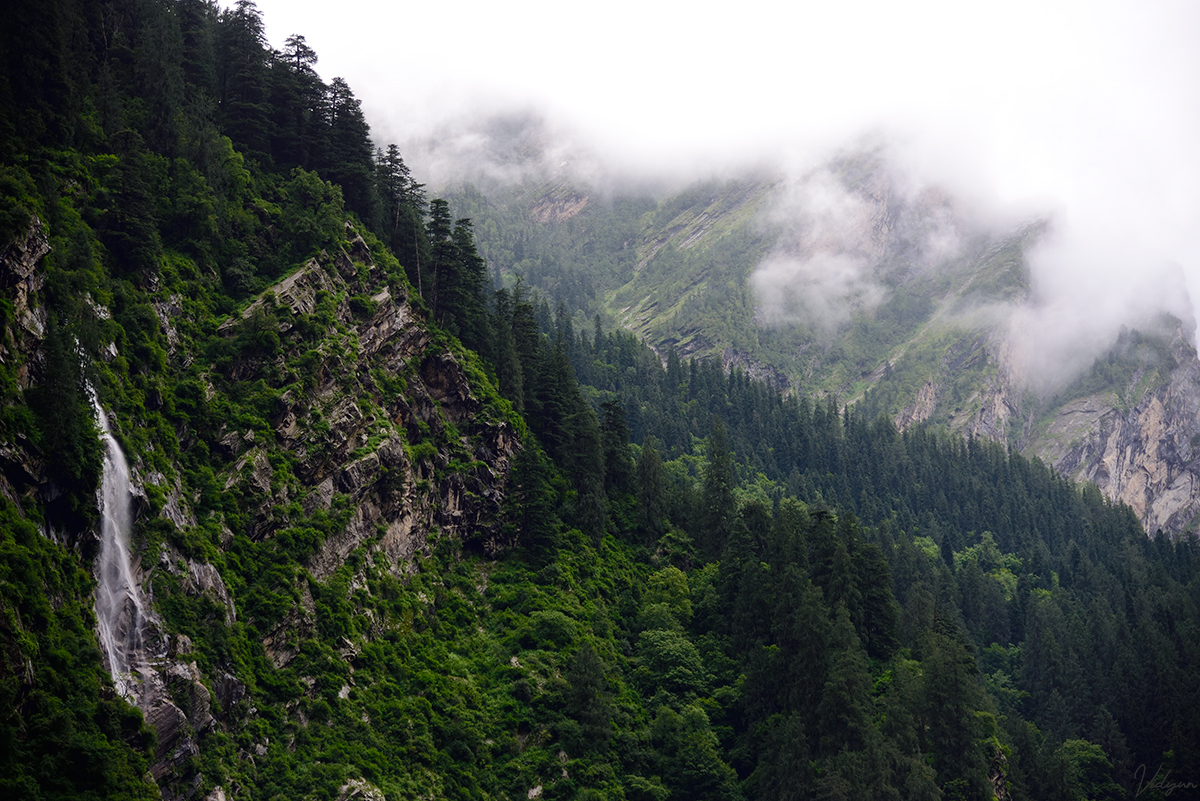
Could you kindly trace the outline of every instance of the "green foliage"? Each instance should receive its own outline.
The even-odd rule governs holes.
[[[34,214],[43,215],[44,211],[33,180],[26,170],[16,166],[0,166],[0,243],[10,243],[26,230]]]
[[[155,736],[144,724],[140,713],[115,696],[94,637],[91,604],[92,581],[69,551],[42,536],[7,500],[0,499],[0,745],[0,788],[7,798],[35,797],[48,799],[157,798],[159,790],[145,780]]]
[[[72,333],[59,323],[56,317],[50,317],[44,342],[43,380],[29,395],[30,405],[36,412],[39,445],[49,467],[51,480],[58,484],[61,498],[49,509],[53,522],[77,528],[93,518],[94,510],[92,490],[98,484],[101,470],[102,454],[91,401],[87,396],[83,370]]]
[[[329,247],[341,240],[345,216],[341,188],[321,179],[317,174],[297,168],[292,172],[291,179],[282,186],[283,202],[281,206],[280,221],[285,240],[289,246],[289,261],[293,263],[302,261],[314,255],[323,247]]]
[[[541,785],[543,798],[988,798],[990,773],[1006,777],[1015,797],[1114,797],[1135,764],[1171,760],[1177,781],[1196,781],[1196,542],[1147,541],[1130,512],[1000,446],[893,427],[887,416],[938,369],[987,362],[978,343],[937,324],[930,297],[953,288],[932,273],[897,282],[879,308],[855,316],[819,356],[795,347],[808,332],[755,330],[746,276],[770,245],[770,235],[746,225],[767,190],[761,181],[704,186],[666,201],[590,198],[569,186],[510,188],[513,203],[490,203],[471,188],[429,206],[394,146],[373,156],[361,107],[344,81],[321,82],[302,36],[271,52],[254,5],[114,3],[100,15],[75,4],[18,4],[5,30],[0,235],[42,215],[53,245],[40,302],[49,314],[39,359],[0,364],[4,448],[37,449],[48,475],[29,478],[10,460],[4,478],[31,511],[72,541],[93,517],[101,451],[83,378],[95,385],[146,491],[133,541],[167,632],[219,699],[198,754],[162,779],[168,792],[337,797],[350,779],[367,781],[392,798],[515,798]],[[151,740],[137,713],[113,694],[94,643],[84,548],[62,548],[0,500],[1,786],[13,797],[147,797]],[[431,530],[408,562],[392,563],[359,512],[385,508],[396,521],[423,505],[451,521],[493,469],[504,507],[485,541]],[[1073,392],[1119,390],[1128,404],[1167,373],[1170,355],[1156,338],[1130,332]],[[672,348],[788,356],[827,397],[790,394],[713,361],[682,360]],[[1011,297],[1027,279],[1015,244],[959,288],[962,302]],[[456,361],[470,379],[467,419],[428,399],[423,419],[411,413],[438,360]],[[411,319],[403,348],[376,356],[363,323],[378,316],[384,287]],[[508,472],[470,432],[488,423],[521,443]],[[320,289],[263,291],[313,257]],[[666,364],[633,333],[602,331],[602,312],[616,308],[666,355]],[[964,369],[947,380],[951,397],[965,408],[983,373]],[[203,562],[219,571],[234,605],[191,578]],[[900,339],[910,348],[876,379],[864,379]],[[487,295],[485,258],[507,273],[507,287]],[[4,300],[5,353],[16,353],[13,302]],[[843,410],[834,393],[854,396],[874,382],[860,405]],[[463,486],[458,508],[438,509],[449,486]],[[348,530],[364,542],[344,550]]]

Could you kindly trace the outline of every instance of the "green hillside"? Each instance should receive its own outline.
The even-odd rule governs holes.
[[[801,179],[763,176],[697,183],[682,190],[595,190],[566,178],[529,180],[512,186],[489,182],[485,191],[467,182],[450,189],[451,204],[476,220],[479,247],[498,281],[534,288],[565,309],[577,329],[591,328],[595,318],[633,332],[664,360],[671,349],[681,357],[713,358],[801,395],[837,398],[839,405],[863,403],[870,415],[887,414],[903,427],[919,421],[966,434],[998,439],[1049,459],[1063,452],[1055,420],[1071,401],[1100,392],[1117,399],[1108,407],[1126,411],[1171,377],[1160,355],[1170,350],[1176,319],[1148,320],[1130,336],[1147,343],[1131,349],[1122,339],[1086,374],[1048,394],[1030,391],[1005,352],[1012,309],[1030,298],[1028,251],[1047,231],[1044,221],[1027,221],[1001,232],[981,228],[936,188],[905,190],[881,146],[845,151]],[[821,268],[767,286],[762,275],[776,259],[802,261],[815,255],[850,253],[856,261],[854,281],[840,295],[822,285]],[[823,221],[821,204],[796,210],[796,194],[831,192],[836,196],[824,204],[855,206],[864,220]],[[805,241],[806,230],[850,229],[831,243]],[[939,249],[937,236],[953,239],[953,245]]]
[[[757,328],[746,275],[781,234],[757,222],[778,183],[764,178],[703,185],[668,199],[594,194],[564,184],[430,195],[393,147],[377,146],[350,86],[321,79],[302,36],[273,52],[253,2],[222,9],[206,0],[18,3],[0,34],[0,287],[0,793],[4,798],[403,799],[1029,799],[1162,798],[1200,778],[1200,548],[1195,539],[1148,538],[1130,510],[999,443],[942,432],[937,415],[899,431],[889,417],[923,381],[961,379],[962,409],[988,375],[981,337],[962,312],[1021,290],[1021,232],[935,269],[903,251],[872,277],[891,293],[807,351],[811,330]],[[93,399],[130,464],[131,573],[146,614],[131,619],[130,670],[114,678],[94,613],[101,544],[116,524],[97,491],[114,486]],[[1122,381],[1127,403],[1158,379],[1135,366],[1162,348],[1132,333],[1072,391],[1077,398]],[[849,161],[841,172],[868,180],[871,166]],[[490,287],[486,259],[507,274]]]

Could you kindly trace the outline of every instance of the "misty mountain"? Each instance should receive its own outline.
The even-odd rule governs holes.
[[[1083,299],[1068,297],[1031,267],[1031,257],[1056,239],[1053,217],[1006,218],[906,172],[886,142],[869,140],[795,176],[765,170],[667,189],[623,185],[619,178],[595,183],[563,164],[553,171],[531,166],[507,184],[482,166],[458,179],[450,198],[459,212],[475,219],[480,250],[503,282],[523,281],[564,306],[585,329],[595,314],[634,333],[660,354],[716,359],[794,393],[830,398],[888,416],[901,430],[920,422],[965,436],[992,438],[1035,456],[1133,506],[1148,531],[1183,532],[1200,509],[1200,465],[1192,444],[1200,429],[1194,404],[1196,356],[1191,306],[1181,273],[1166,268],[1113,310],[1097,303],[1082,321],[1078,308],[1095,288],[1077,286]],[[526,118],[519,137],[508,120],[493,141],[484,125],[477,165],[505,143],[551,140],[535,118]],[[545,143],[528,165],[544,165]]]
[[[887,148],[871,142],[797,171],[750,170],[676,184],[614,177],[527,113],[441,131],[408,165],[397,146],[378,143],[348,82],[316,74],[317,55],[299,33],[272,50],[256,4],[185,0],[44,0],[18,3],[0,31],[0,663],[0,799],[407,799],[701,801],[854,798],[1002,801],[1163,798],[1200,780],[1200,538],[1145,534],[1138,505],[1111,501],[1013,446],[1052,440],[1061,463],[1144,493],[1154,514],[1186,515],[1186,427],[1198,395],[1187,315],[1147,294],[1124,298],[1131,325],[1093,303],[1089,328],[1041,270],[1054,221],[986,215],[954,191],[912,179]],[[425,161],[433,153],[457,182],[453,210]],[[1082,368],[1044,370],[1067,354]]]

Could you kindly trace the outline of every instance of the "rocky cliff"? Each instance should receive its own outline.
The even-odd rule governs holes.
[[[151,772],[166,797],[186,798],[204,782],[197,768],[206,736],[245,730],[256,717],[244,659],[215,656],[186,632],[201,630],[224,640],[253,632],[271,669],[285,669],[298,657],[302,643],[328,624],[328,590],[318,589],[338,574],[340,600],[371,620],[360,633],[341,636],[339,656],[349,663],[367,642],[397,625],[362,606],[381,575],[404,580],[435,537],[494,554],[511,543],[500,524],[512,461],[520,446],[524,425],[492,391],[472,355],[426,326],[420,304],[410,302],[408,287],[375,263],[365,241],[348,225],[342,247],[322,252],[220,324],[204,346],[182,296],[156,293],[152,308],[177,379],[201,426],[177,425],[178,453],[168,461],[162,452],[126,449],[132,472],[136,577],[150,612],[141,622],[140,650],[131,660],[130,695],[158,736]],[[13,302],[1,357],[20,365],[24,382],[40,368],[45,316],[37,300],[44,278],[40,262],[51,249],[36,218],[26,234],[0,254],[0,281]],[[0,491],[15,503],[43,492],[45,464],[33,442],[17,439],[4,445]],[[296,566],[257,581],[246,559]],[[130,443],[139,419],[115,413],[114,432]],[[96,532],[86,532],[73,542],[84,554],[94,552]],[[194,478],[215,465],[205,489],[197,489]],[[210,609],[203,621],[180,609]],[[247,594],[270,602],[248,604]],[[229,392],[244,402],[226,403]]]
[[[1038,397],[1025,387],[1019,366],[1001,329],[961,333],[957,344],[947,348],[934,373],[894,419],[899,429],[924,421],[939,422],[965,435],[1007,441],[1027,454],[1037,456],[1074,479],[1094,483],[1110,500],[1128,503],[1150,535],[1160,530],[1173,536],[1194,529],[1200,506],[1200,365],[1187,333],[1177,324],[1158,339],[1169,353],[1169,363],[1156,354],[1144,355],[1116,380],[1090,373],[1052,397]]]
[[[1200,366],[1195,349],[1178,326],[1169,344],[1175,364],[1167,380],[1127,404],[1112,390],[1070,400],[1055,410],[1046,430],[1027,446],[1069,476],[1095,483],[1107,497],[1129,504],[1150,535],[1160,530],[1171,535],[1194,530],[1200,505]],[[1138,370],[1121,390],[1130,394],[1143,376]]]

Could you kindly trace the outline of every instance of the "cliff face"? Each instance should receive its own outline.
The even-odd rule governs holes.
[[[271,423],[273,437],[228,423],[215,435],[227,464],[217,477],[224,491],[240,496],[247,516],[240,534],[264,545],[306,520],[326,520],[325,534],[304,561],[304,575],[294,586],[292,604],[272,620],[254,620],[267,658],[276,670],[290,667],[306,639],[318,637],[323,617],[314,600],[315,587],[353,564],[344,601],[350,604],[379,574],[406,577],[435,532],[493,553],[506,546],[499,523],[511,461],[519,447],[519,430],[493,399],[487,402],[478,395],[463,359],[430,333],[399,287],[388,285],[362,240],[350,232],[348,247],[332,256],[323,254],[263,294],[240,315],[220,326],[224,336],[233,339],[264,323],[281,337],[277,352],[237,359],[227,370],[239,383],[267,381],[301,362],[306,373],[277,397]],[[217,689],[226,720],[209,723],[238,729],[255,715],[242,701],[247,691],[232,672],[202,677]],[[190,595],[210,594],[234,613],[219,574],[209,566],[188,563],[180,589]],[[313,336],[300,331],[309,315],[336,300],[316,348],[307,349]],[[158,773],[168,774],[182,763],[177,757],[188,750],[186,742],[169,752],[160,743]],[[344,637],[333,645],[348,664],[363,649],[363,639]],[[384,635],[391,625],[363,611],[372,621],[367,639]],[[170,667],[167,681],[185,682],[178,667]],[[169,571],[173,559],[164,552],[157,569]],[[173,785],[184,777],[176,771],[164,783]],[[226,528],[221,536],[231,545],[235,535]],[[207,722],[188,717],[193,730]],[[203,698],[192,708],[208,710]]]
[[[325,339],[309,364],[307,392],[289,390],[280,395],[272,422],[277,440],[266,445],[256,443],[254,431],[229,430],[220,440],[232,458],[224,476],[224,489],[256,498],[247,533],[256,540],[266,540],[290,523],[277,512],[297,500],[304,516],[344,510],[345,522],[328,535],[306,562],[308,574],[316,581],[328,580],[357,549],[398,577],[405,574],[433,531],[471,542],[492,554],[506,545],[498,525],[510,463],[520,444],[513,422],[487,408],[474,391],[460,358],[432,338],[410,306],[390,288],[358,277],[356,262],[374,270],[361,239],[353,239],[349,250],[332,259],[314,260],[253,303],[240,318],[223,327],[228,334],[255,318],[263,305],[274,304],[285,319],[311,313],[319,295],[344,296],[348,290],[377,290],[357,313],[343,300],[334,315],[346,334]],[[306,596],[263,637],[267,652],[275,667],[287,666],[297,656],[298,633],[313,628],[311,597]],[[242,379],[251,379],[278,364],[253,359],[232,368]],[[291,480],[278,480],[271,452],[288,454],[294,465]],[[381,394],[375,375],[403,377],[403,391]],[[283,321],[277,325],[286,342],[292,326]]]
[[[36,301],[37,293],[43,288],[45,277],[39,264],[51,248],[41,220],[34,216],[25,232],[0,251],[0,294],[11,300],[13,310],[12,319],[3,320],[0,326],[0,362],[15,368],[17,385],[23,390],[29,388],[31,382],[29,370],[33,355],[37,352],[46,327],[46,312]],[[22,486],[34,483],[44,467],[39,455],[24,435],[13,442],[0,441],[0,494],[15,504],[20,502],[14,484]]]
[[[1159,530],[1174,535],[1194,528],[1200,505],[1200,361],[1183,331],[1177,326],[1168,343],[1173,365],[1162,373],[1162,379],[1139,391],[1139,386],[1147,377],[1147,366],[1138,367],[1120,386],[1105,386],[1101,391],[1065,392],[1067,400],[1039,399],[1025,390],[1019,368],[1003,336],[998,331],[965,336],[956,347],[948,348],[933,377],[920,386],[915,398],[894,418],[899,429],[925,421],[941,422],[965,435],[1010,442],[1029,455],[1035,455],[1075,480],[1093,482],[1108,499],[1129,504],[1150,535]],[[954,386],[968,380],[976,389],[956,400],[952,394]]]
[[[495,416],[474,393],[465,368],[443,343],[435,343],[406,299],[384,284],[360,237],[352,239],[348,252],[322,260],[314,259],[251,304],[240,317],[221,326],[227,336],[252,323],[269,306],[285,352],[268,359],[253,357],[234,364],[232,374],[245,382],[282,367],[303,347],[290,345],[295,320],[313,312],[319,297],[355,296],[336,305],[334,326],[344,329],[305,354],[303,389],[289,388],[278,397],[272,424],[277,440],[268,444],[255,443],[255,432],[224,428],[219,441],[232,461],[223,486],[261,497],[248,532],[256,539],[268,538],[280,524],[271,511],[298,498],[305,512],[329,508],[336,495],[354,511],[343,531],[328,539],[308,565],[315,578],[327,578],[349,553],[384,529],[379,545],[395,565],[402,565],[424,546],[427,532],[435,528],[453,536],[473,536],[490,553],[502,547],[497,525],[509,463],[519,444],[512,421]],[[277,447],[293,458],[295,483],[278,483],[268,454]],[[402,391],[381,391],[375,375],[403,377]],[[360,279],[356,264],[366,266],[367,278]],[[413,449],[423,441],[433,447]]]
[[[340,600],[370,620],[363,635],[342,637],[333,644],[347,665],[371,641],[398,625],[362,607],[381,576],[405,580],[435,536],[493,554],[511,544],[500,524],[512,460],[520,447],[521,423],[490,390],[471,357],[429,331],[420,310],[408,302],[407,289],[374,263],[366,243],[348,225],[344,247],[313,259],[219,325],[206,353],[183,332],[196,330],[182,297],[156,294],[151,302],[170,360],[166,370],[197,376],[195,406],[207,410],[208,430],[177,429],[181,454],[166,464],[160,454],[126,449],[132,475],[134,575],[148,612],[140,621],[128,692],[158,736],[151,772],[166,797],[188,797],[201,780],[195,766],[208,735],[246,730],[257,717],[244,663],[208,655],[187,631],[225,639],[253,631],[272,670],[286,670],[299,655],[302,642],[319,638],[329,616],[313,600],[337,574]],[[45,279],[39,263],[51,249],[36,219],[27,234],[0,254],[0,281],[14,305],[0,357],[37,371],[46,316],[36,297]],[[0,489],[15,505],[44,491],[44,461],[31,441],[18,439],[2,445]],[[247,605],[248,558],[296,565],[260,586],[270,605]],[[213,466],[209,491],[195,491],[183,478],[198,462],[188,452],[206,454],[199,463]],[[253,405],[220,414],[225,394],[250,391],[260,397]],[[114,431],[128,440],[139,420],[112,413]],[[72,542],[84,557],[95,550],[96,532],[85,532]],[[178,613],[186,607],[211,610],[199,623]],[[300,531],[309,539],[302,548],[295,545]]]
[[[1129,504],[1150,534],[1159,530],[1172,535],[1193,528],[1200,505],[1200,360],[1179,330],[1170,346],[1177,364],[1166,383],[1145,393],[1137,403],[1126,409],[1117,406],[1112,392],[1092,395],[1069,402],[1056,412],[1044,436],[1030,444],[1030,449],[1047,459],[1060,471],[1075,478],[1094,482],[1107,497]]]

